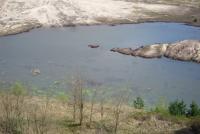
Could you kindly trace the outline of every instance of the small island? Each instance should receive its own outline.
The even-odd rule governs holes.
[[[200,41],[198,40],[186,40],[182,41],[173,43],[157,44],[150,45],[146,46],[142,46],[136,49],[126,48],[115,48],[111,49],[111,51],[116,52],[127,55],[135,56],[145,58],[160,58],[164,56],[165,57],[177,60],[186,61],[193,61],[199,63],[200,63]]]

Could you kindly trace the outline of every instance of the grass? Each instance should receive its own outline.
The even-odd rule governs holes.
[[[82,134],[109,133],[115,133],[115,116],[114,112],[115,108],[113,104],[109,101],[104,103],[104,114],[102,118],[101,113],[101,105],[97,100],[94,104],[93,115],[92,122],[90,122],[90,114],[91,102],[84,102],[83,117],[83,123],[84,124],[80,125],[78,120],[74,121],[73,118],[73,106],[71,102],[70,97],[62,93],[58,94],[58,96],[50,97],[44,96],[30,95],[25,92],[21,85],[17,83],[10,92],[1,92],[0,97],[0,134],[65,134],[84,133]],[[177,130],[180,130],[187,127],[193,127],[196,132],[200,118],[199,117],[191,118],[187,118],[183,116],[171,116],[159,103],[159,110],[155,111],[146,111],[142,109],[136,109],[133,107],[123,104],[119,110],[120,113],[119,118],[119,123],[117,131],[118,134],[125,134],[142,133],[146,134],[167,133],[173,133]],[[79,116],[77,113],[77,119]],[[18,92],[13,92],[15,90]]]
[[[89,133],[93,133],[98,130],[102,125],[102,129],[107,132],[112,132],[113,125],[112,124],[112,114],[107,115],[106,120],[105,120],[101,122],[98,113],[95,114],[95,119],[93,122],[91,127],[87,126],[89,119],[88,120],[89,112],[86,108],[84,111],[84,122],[82,126],[81,126],[76,122],[75,122],[69,117],[72,113],[72,108],[69,104],[64,106],[62,101],[53,98],[49,100],[48,101],[48,105],[46,99],[35,96],[33,97],[25,96],[24,99],[23,107],[18,108],[14,107],[16,99],[13,95],[7,95],[5,96],[9,98],[7,99],[12,99],[13,101],[8,102],[2,106],[3,104],[1,103],[1,121],[0,125],[1,129],[0,131],[3,133],[12,133],[21,134],[25,133],[36,134],[51,133],[53,132],[58,134],[64,132],[69,133],[80,132],[80,131]],[[109,113],[111,113],[111,109],[108,108]],[[1,96],[1,99],[5,99],[6,98]],[[95,108],[96,112],[98,110],[96,106]],[[30,130],[27,132],[23,131],[25,130]],[[20,113],[20,116],[18,116],[18,113]],[[6,115],[9,115],[8,118]],[[10,107],[9,109],[6,107]],[[89,106],[86,107],[89,108]],[[0,101],[2,102],[3,100]],[[21,122],[19,121],[22,120]]]

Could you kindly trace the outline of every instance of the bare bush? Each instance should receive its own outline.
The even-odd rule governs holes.
[[[25,90],[23,86],[21,84],[17,83],[16,83],[13,88],[11,92],[6,92],[1,94],[0,105],[1,109],[0,114],[0,130],[2,133],[11,134],[19,134],[23,133],[27,124],[26,123],[25,114],[24,109],[26,104],[24,100],[25,100],[24,91]]]
[[[120,123],[120,115],[122,110],[122,106],[127,102],[128,98],[129,97],[128,92],[127,92],[121,91],[123,92],[119,92],[117,96],[116,96],[114,108],[114,133],[116,134],[118,130],[118,127]]]
[[[73,79],[72,83],[73,103],[73,118],[76,123],[76,114],[78,110],[79,113],[78,115],[79,119],[79,125],[82,125],[83,119],[83,114],[84,102],[84,98],[83,91],[84,83],[80,76],[77,76],[77,77]]]
[[[45,104],[41,104],[36,101],[32,102],[28,102],[32,99],[25,92],[26,88],[21,85],[23,84],[17,83],[13,86],[12,91],[4,92],[0,95],[0,133],[7,134],[47,134],[49,126],[49,124],[48,120],[49,116],[48,111],[50,110],[49,105],[49,99],[46,99],[46,101],[41,101]]]
[[[50,117],[48,112],[50,109],[49,100],[48,96],[45,100],[44,104],[43,104],[40,106],[36,104],[37,105],[33,105],[33,110],[31,114],[32,119],[33,123],[33,132],[36,134],[47,134],[48,130],[49,124],[48,122]]]
[[[91,96],[90,94],[91,98],[91,106],[90,110],[89,123],[91,127],[91,125],[93,115],[93,111],[95,100],[97,94],[97,90],[95,89],[91,91]]]

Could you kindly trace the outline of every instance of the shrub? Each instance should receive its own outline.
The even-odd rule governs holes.
[[[12,93],[17,96],[24,95],[26,94],[26,90],[23,84],[19,82],[15,82],[15,83],[12,88]]]
[[[200,115],[200,110],[197,104],[195,103],[197,102],[192,101],[192,103],[190,105],[190,109],[189,109],[187,114],[189,115],[187,116],[196,116]]]
[[[186,106],[186,105],[183,100],[181,101],[177,100],[175,101],[170,103],[169,107],[168,108],[168,109],[170,113],[170,114],[179,116],[184,115],[186,115],[186,109],[187,111]]]
[[[168,105],[166,99],[164,97],[160,97],[156,105],[154,110],[153,111],[157,113],[169,114],[168,113]]]
[[[144,102],[142,98],[141,97],[137,97],[136,100],[135,99],[133,103],[135,104],[133,104],[136,109],[142,109],[144,106]]]

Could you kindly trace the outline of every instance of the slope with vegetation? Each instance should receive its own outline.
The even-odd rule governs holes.
[[[148,134],[165,133],[178,133],[182,132],[199,133],[200,123],[200,110],[197,104],[193,101],[188,109],[183,101],[176,100],[168,105],[167,107],[163,101],[159,101],[155,108],[151,109],[150,111],[144,109],[145,103],[141,97],[138,97],[134,100],[133,98],[131,105],[128,105],[127,100],[127,94],[120,93],[116,98],[109,99],[105,99],[104,92],[93,89],[85,89],[81,80],[75,80],[72,84],[71,91],[67,94],[63,92],[53,96],[45,95],[33,95],[27,91],[25,86],[20,83],[16,83],[9,89],[11,90],[2,91],[0,95],[0,133],[5,134],[53,134],[76,133],[80,133],[91,134],[100,133],[104,134],[109,133],[127,134],[140,133]]]

